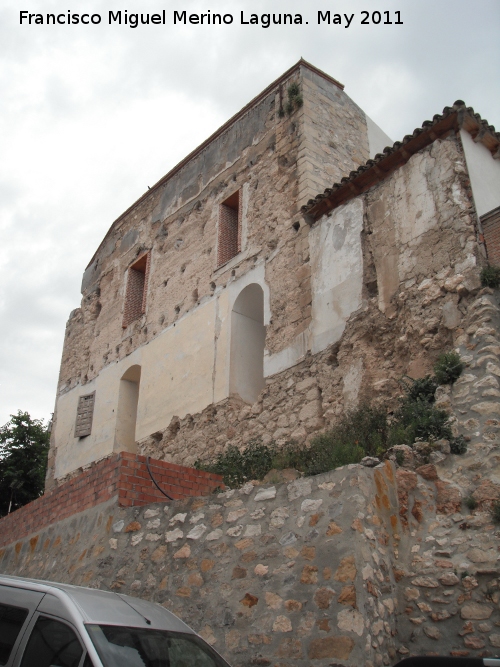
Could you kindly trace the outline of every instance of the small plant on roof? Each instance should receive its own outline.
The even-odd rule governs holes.
[[[483,287],[487,287],[496,288],[500,286],[500,267],[488,264],[487,266],[482,269],[480,276],[481,283]]]
[[[300,108],[303,104],[303,99],[300,93],[300,88],[297,82],[292,82],[288,87],[287,92],[288,96],[288,100],[285,105],[285,111],[289,116],[296,108]]]

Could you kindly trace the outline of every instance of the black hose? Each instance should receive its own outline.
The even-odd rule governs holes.
[[[170,496],[164,491],[161,488],[157,482],[154,478],[149,464],[150,458],[151,457],[147,455],[146,462],[147,469],[151,479],[159,491],[166,497],[170,500],[175,500]]]

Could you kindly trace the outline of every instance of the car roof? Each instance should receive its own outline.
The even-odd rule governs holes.
[[[193,630],[173,614],[160,605],[155,603],[109,591],[105,591],[66,584],[4,575],[0,575],[0,585],[40,592],[56,598],[70,616],[78,615],[84,623],[88,623],[137,627],[166,630],[194,634]],[[45,597],[41,604],[45,607],[51,603]],[[50,612],[50,607],[45,610]]]

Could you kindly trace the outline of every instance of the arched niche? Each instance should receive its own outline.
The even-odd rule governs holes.
[[[260,392],[265,387],[264,372],[264,353],[266,330],[264,323],[264,293],[260,285],[253,283],[244,288],[238,296],[234,304],[231,315],[230,375],[229,382],[230,395],[238,395],[246,402],[252,404],[256,401]]]
[[[137,451],[135,434],[136,430],[137,411],[141,372],[141,368],[138,364],[129,368],[122,376],[120,380],[115,439],[115,451],[127,451],[133,453]]]

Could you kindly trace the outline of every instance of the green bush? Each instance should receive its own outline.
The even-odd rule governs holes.
[[[460,376],[465,367],[458,353],[454,351],[443,353],[439,356],[434,368],[435,377],[438,384],[453,384]]]
[[[308,475],[319,474],[347,464],[358,463],[365,455],[379,455],[385,451],[387,436],[387,420],[385,410],[363,405],[341,418],[333,429],[312,439],[310,446],[306,448],[295,443],[288,443],[283,449],[278,449],[275,445],[267,446],[258,441],[251,441],[246,449],[241,452],[236,446],[231,446],[211,462],[195,462],[195,468],[222,475],[225,485],[231,488],[239,486],[251,479],[262,479],[273,468],[280,469],[292,467]]]
[[[294,82],[289,85],[287,91],[289,99],[290,98],[298,97],[300,94],[300,89],[298,83]]]
[[[405,460],[405,455],[403,451],[401,450],[397,450],[395,453],[396,462],[398,466],[402,466],[404,464]]]
[[[365,450],[360,445],[351,441],[343,442],[333,431],[329,431],[314,438],[309,449],[307,458],[304,462],[302,471],[307,475],[314,475],[329,471],[345,465],[359,463],[366,454]]]
[[[446,412],[435,407],[431,402],[419,398],[415,400],[406,395],[401,401],[400,407],[396,412],[389,428],[388,441],[389,446],[400,444],[406,444],[410,445],[418,438],[425,441],[445,438],[449,440],[453,437],[448,421],[448,416]]]
[[[471,495],[465,497],[463,501],[465,505],[469,510],[473,510],[476,509],[478,504],[476,499]]]
[[[347,442],[358,445],[362,447],[366,455],[375,456],[382,454],[386,450],[387,430],[387,414],[385,409],[381,408],[376,408],[366,404],[362,404],[361,406],[349,412],[340,419],[332,431],[338,441]]]
[[[500,267],[492,265],[488,265],[482,269],[480,276],[482,286],[487,287],[496,288],[500,286]]]
[[[466,453],[467,449],[467,443],[463,435],[460,435],[451,439],[450,443],[450,447],[451,453],[458,455],[462,455]]]
[[[223,481],[228,487],[232,488],[240,486],[249,480],[256,479],[262,479],[272,467],[272,463],[274,454],[274,449],[262,444],[260,441],[254,440],[249,443],[246,449],[241,453],[236,446],[230,446],[225,452],[221,454],[212,463],[204,463],[196,461],[195,468],[219,474],[223,477]]]
[[[411,400],[424,400],[433,403],[435,399],[435,392],[438,386],[436,378],[426,374],[425,378],[414,379],[408,376],[404,376],[401,380],[400,383],[403,387],[407,395],[407,398]]]
[[[382,408],[375,408],[366,404],[362,404],[339,419],[333,428],[313,438],[304,460],[299,462],[299,469],[308,475],[315,475],[352,463],[359,463],[364,456],[379,456],[386,450],[387,432],[387,412]]]

